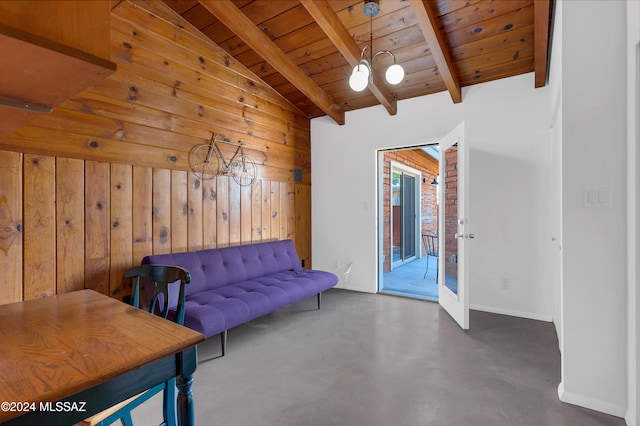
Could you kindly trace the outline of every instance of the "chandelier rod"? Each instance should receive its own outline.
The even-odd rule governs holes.
[[[371,15],[370,18],[370,63],[372,67],[373,65],[373,46],[372,27],[373,15]]]

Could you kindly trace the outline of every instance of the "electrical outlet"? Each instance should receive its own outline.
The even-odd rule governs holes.
[[[505,290],[510,288],[510,284],[508,280],[509,279],[503,278],[500,284],[502,289]]]

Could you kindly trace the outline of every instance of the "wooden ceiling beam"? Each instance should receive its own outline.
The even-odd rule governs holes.
[[[460,103],[462,100],[460,83],[456,75],[451,55],[447,47],[445,37],[439,32],[435,15],[430,4],[430,0],[411,0],[410,3],[414,11],[418,23],[430,49],[433,58],[454,103]]]
[[[534,56],[535,88],[545,87],[548,75],[548,56],[551,2],[550,0],[536,0],[534,3]]]
[[[332,98],[303,71],[265,34],[238,8],[229,0],[198,0],[204,7],[233,32],[280,73],[324,112],[340,125],[345,124],[345,116],[344,109],[333,102]]]
[[[317,0],[301,0],[301,3],[306,9],[342,55],[353,68],[360,62],[361,49],[350,34],[326,0],[321,1]],[[397,103],[395,98],[383,83],[379,73],[374,72],[375,79],[370,80],[368,87],[377,100],[386,108],[390,115],[397,115]]]

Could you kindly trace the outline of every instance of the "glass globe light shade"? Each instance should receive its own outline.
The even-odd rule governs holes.
[[[394,85],[400,83],[403,79],[405,74],[403,69],[401,65],[397,64],[392,64],[386,71],[385,76],[388,83]]]
[[[352,75],[357,72],[363,73],[368,79],[370,74],[370,69],[367,61],[363,60],[361,60],[354,68],[352,72]]]
[[[349,79],[349,85],[351,89],[357,92],[361,92],[367,87],[369,78],[369,70],[367,66],[360,64],[355,67]]]

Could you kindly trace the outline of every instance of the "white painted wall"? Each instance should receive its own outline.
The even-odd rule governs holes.
[[[554,11],[553,39],[551,45],[552,49],[549,68],[549,86],[551,93],[551,101],[550,105],[552,112],[551,130],[552,134],[551,151],[552,163],[551,167],[552,223],[552,234],[555,239],[550,246],[553,270],[551,275],[554,297],[554,306],[553,321],[557,332],[560,350],[562,350],[563,343],[562,312],[562,206],[562,65],[562,3],[556,1]]]
[[[627,2],[627,144],[628,186],[627,190],[628,202],[627,222],[629,239],[627,244],[628,276],[628,373],[628,406],[625,418],[628,425],[640,425],[640,417],[638,411],[640,404],[640,393],[638,388],[640,383],[640,360],[638,356],[640,352],[640,333],[638,309],[640,305],[640,272],[638,261],[640,254],[640,199],[639,195],[640,187],[640,133],[638,117],[640,113],[640,1]]]
[[[593,1],[562,1],[562,226],[563,234],[562,323],[563,331],[562,382],[558,388],[561,400],[620,416],[625,416],[627,404],[627,243],[626,101],[626,5],[624,1]],[[609,207],[585,208],[584,203],[584,188],[602,188],[609,193]]]
[[[553,313],[553,297],[548,261],[548,247],[550,239],[549,181],[550,159],[550,101],[548,88],[534,89],[533,73],[463,89],[463,103],[454,105],[446,92],[399,102],[397,116],[391,116],[380,106],[346,113],[346,125],[340,127],[326,117],[311,120],[312,153],[312,206],[313,268],[335,271],[341,278],[338,287],[373,293],[377,287],[376,149],[419,145],[439,139],[466,119],[466,138],[470,148],[470,218],[468,230],[477,236],[470,244],[470,303],[477,308],[528,317],[551,320]],[[500,289],[501,278],[509,279],[510,290]]]
[[[555,28],[560,55],[552,56],[550,83],[545,89],[534,89],[531,74],[463,89],[463,104],[453,105],[447,93],[399,102],[398,115],[391,118],[381,106],[347,113],[347,124],[339,127],[326,118],[312,120],[313,267],[335,271],[342,277],[339,287],[368,292],[376,291],[376,149],[416,145],[436,140],[465,119],[471,155],[471,221],[468,231],[477,234],[470,251],[471,304],[490,310],[540,318],[554,317],[561,338],[562,378],[558,393],[564,401],[625,417],[629,425],[638,424],[638,351],[638,252],[638,149],[637,142],[638,106],[629,109],[627,91],[638,91],[638,81],[629,84],[627,75],[633,66],[626,63],[632,48],[624,41],[638,38],[640,14],[637,3],[617,1],[558,1],[559,24]],[[546,271],[549,249],[547,241],[554,222],[548,216],[549,180],[543,176],[553,163],[553,143],[561,145],[562,193],[562,274],[560,286],[554,289]],[[584,188],[605,188],[610,194],[610,206],[598,209],[584,208]],[[496,287],[496,278],[508,277],[513,287],[506,293]],[[514,183],[494,178],[516,173]],[[497,213],[494,201],[504,201],[504,210]],[[523,231],[516,218],[533,232]]]
[[[470,272],[470,308],[479,310],[551,321],[553,313],[551,272],[552,264],[549,248],[551,240],[550,148],[550,131],[530,135],[519,135],[517,144],[510,141],[494,144],[478,144],[470,150],[471,161],[469,174],[472,181],[469,196],[471,208],[471,228],[478,241],[471,241]],[[503,280],[507,280],[509,290],[500,288]]]

